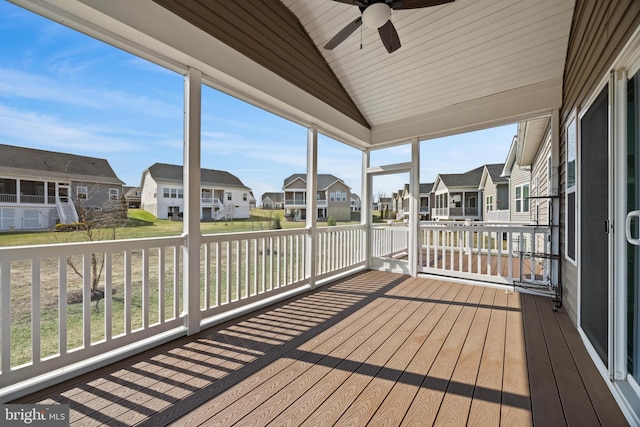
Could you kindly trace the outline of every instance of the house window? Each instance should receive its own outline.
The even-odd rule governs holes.
[[[232,194],[231,192],[227,192],[226,195],[227,202],[228,201],[232,201]]]
[[[77,200],[86,200],[88,191],[86,186],[79,186],[76,189]]]
[[[346,192],[342,192],[342,202],[346,202],[347,200],[347,194]]]
[[[110,188],[109,191],[109,200],[112,201],[118,201],[119,190],[115,188]]]
[[[524,213],[529,212],[529,183],[516,186],[515,191],[515,197],[516,213]]]
[[[493,197],[492,195],[486,197],[486,212],[494,211],[493,210]]]
[[[330,201],[333,202],[336,200],[336,194],[335,192],[331,192],[330,195]]]
[[[467,206],[471,208],[475,208],[476,206],[476,197],[469,197],[468,201],[467,202]]]
[[[168,188],[164,188],[163,191],[163,197],[165,198],[169,198],[170,196],[170,189]]]
[[[245,201],[247,201],[247,197],[248,197],[247,193],[243,193],[243,201],[247,202]]]
[[[178,189],[177,190],[177,198],[182,199],[183,197],[183,190],[184,189],[180,188]]]

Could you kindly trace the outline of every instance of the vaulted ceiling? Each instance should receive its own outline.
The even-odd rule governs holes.
[[[205,83],[301,124],[315,124],[326,134],[361,148],[386,146],[408,141],[412,138],[427,139],[543,116],[561,105],[563,72],[575,0],[456,0],[452,3],[427,8],[393,11],[391,19],[398,32],[403,47],[390,54],[383,46],[376,30],[362,27],[331,51],[322,48],[336,33],[361,14],[356,6],[331,0],[147,0],[11,0],[25,7],[179,72],[191,67],[203,71]]]

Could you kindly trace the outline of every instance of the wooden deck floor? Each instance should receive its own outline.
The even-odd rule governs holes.
[[[566,313],[552,311],[550,300],[496,289],[370,271],[359,274],[256,313],[166,345],[22,399],[18,403],[69,403],[72,425],[203,425],[208,426],[361,425],[384,426],[408,425],[497,426],[615,426],[627,424],[601,377],[597,373]]]

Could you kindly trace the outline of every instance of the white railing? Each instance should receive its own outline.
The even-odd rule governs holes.
[[[376,258],[391,258],[404,256],[408,254],[409,229],[406,224],[391,226],[373,226],[371,230],[372,257]]]
[[[479,216],[479,211],[477,207],[450,207],[446,208],[436,208],[432,209],[432,217],[458,218],[475,218]]]
[[[306,262],[307,251],[306,246],[307,230],[296,229],[259,232],[207,235],[202,238],[203,281],[204,287],[201,297],[201,309],[204,318],[220,314],[224,312],[292,288],[303,284],[307,281]]]
[[[108,241],[0,248],[0,341],[0,397],[11,393],[12,387],[21,382],[77,364],[85,363],[88,359],[119,351],[127,346],[183,327],[180,311],[181,285],[181,258],[183,237],[138,240]]]
[[[363,266],[366,260],[366,252],[364,246],[364,241],[365,227],[361,225],[352,225],[350,226],[328,227],[319,227],[317,230],[317,238],[316,279],[321,279],[359,266]]]
[[[201,204],[212,205],[219,205],[221,206],[222,204],[219,198],[208,196],[203,196],[205,195],[201,196]]]
[[[497,222],[506,223],[510,221],[510,210],[494,210],[492,211],[485,212],[484,220],[488,222]]]
[[[17,195],[15,194],[11,194],[4,193],[0,194],[0,202],[3,203],[17,203]]]
[[[183,282],[184,237],[106,241],[0,248],[0,402],[5,401],[27,382],[72,371],[81,364],[92,366],[97,357],[103,361],[114,360],[139,348],[187,333],[186,317],[195,315],[204,326],[235,309],[243,310],[252,304],[291,290],[302,289],[309,284],[309,245],[312,237],[309,229],[293,229],[202,236],[200,264],[200,311],[189,314],[182,296],[188,284]],[[364,225],[317,228],[315,232],[316,279],[327,279],[365,266]]]
[[[43,195],[29,195],[21,194],[20,197],[20,203],[29,204],[44,204],[45,202],[45,196]]]
[[[506,223],[466,222],[422,222],[420,228],[420,249],[418,255],[419,263],[418,268],[420,272],[504,284],[512,284],[519,281],[549,281],[552,257],[549,239],[550,228]]]

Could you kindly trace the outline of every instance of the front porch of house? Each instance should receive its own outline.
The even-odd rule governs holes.
[[[375,271],[365,271],[189,337],[185,337],[66,382],[19,399],[15,403],[70,404],[71,425],[272,425],[426,425],[439,424],[497,426],[628,425],[592,362],[567,314],[562,309],[554,311],[548,299],[492,287],[477,286]]]

